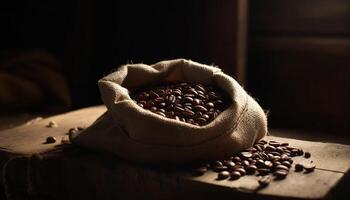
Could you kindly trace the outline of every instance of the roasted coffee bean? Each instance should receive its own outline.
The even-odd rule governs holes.
[[[285,143],[281,143],[281,146],[289,146],[289,143],[283,142]]]
[[[222,172],[218,173],[218,175],[217,179],[220,180],[226,179],[226,178],[230,177],[230,173],[227,171],[220,171]]]
[[[239,172],[241,176],[244,176],[246,174],[246,170],[243,168],[236,168],[235,171]]]
[[[199,117],[200,118],[196,118],[195,120],[198,124],[203,125],[205,125],[207,121],[205,118]]]
[[[232,171],[234,172],[231,172],[230,176],[232,180],[236,180],[240,178],[241,177],[241,173],[237,171]]]
[[[192,111],[188,109],[184,109],[186,110],[182,111],[182,115],[186,117],[190,117],[194,116],[195,113]]]
[[[236,156],[232,158],[232,161],[235,162],[240,162],[241,161],[240,157]]]
[[[276,149],[277,148],[271,145],[267,145],[264,149],[266,151],[275,151]]]
[[[288,161],[283,161],[281,164],[289,168],[291,167],[291,163]]]
[[[229,169],[233,169],[234,166],[235,168],[235,163],[231,161],[225,161],[224,160],[223,165],[228,167]]]
[[[304,168],[304,166],[303,165],[298,163],[298,164],[295,165],[295,171],[298,172],[302,171]]]
[[[249,158],[252,157],[252,153],[250,152],[242,152],[240,153],[241,157],[245,158]]]
[[[55,143],[56,142],[56,138],[51,136],[50,136],[46,138],[46,143],[49,143],[47,144],[51,143]]]
[[[264,168],[258,168],[258,173],[261,175],[268,175],[266,174],[270,173],[270,169]]]
[[[246,169],[246,173],[250,175],[253,174],[255,174],[256,170],[258,169],[257,166],[253,165],[249,165]]]
[[[309,152],[305,152],[304,157],[306,158],[310,158],[311,157],[311,153]]]
[[[280,143],[275,141],[269,141],[269,143],[268,144],[272,146],[276,147],[280,146]]]
[[[257,166],[260,167],[264,167],[265,165],[265,161],[261,159],[258,159],[256,163]]]
[[[272,168],[273,164],[272,162],[267,160],[267,161],[264,162],[264,166],[267,168]]]
[[[274,168],[277,170],[284,170],[288,171],[289,168],[283,165],[278,165]]]
[[[258,181],[258,182],[261,188],[262,187],[266,187],[271,181],[272,180],[270,176],[265,176],[261,177]]]
[[[212,167],[221,166],[219,167],[223,166],[222,162],[218,161],[215,161],[211,163],[211,164]]]
[[[241,162],[244,167],[248,167],[250,164],[248,160],[245,160]]]
[[[217,167],[213,167],[213,169],[215,172],[219,172],[228,170],[229,168],[226,166],[215,166]]]
[[[164,117],[166,117],[165,113],[158,111],[155,113]]]
[[[275,171],[274,174],[276,178],[277,179],[281,179],[285,178],[288,174],[288,170],[278,169],[280,170]]]
[[[316,165],[311,163],[309,164],[304,164],[304,166],[303,166],[306,172],[313,172],[316,167]]]

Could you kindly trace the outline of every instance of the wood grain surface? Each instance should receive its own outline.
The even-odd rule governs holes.
[[[297,173],[292,170],[285,180],[274,180],[267,188],[258,189],[257,176],[245,176],[235,181],[226,180],[220,181],[216,180],[216,172],[209,171],[202,176],[197,177],[193,176],[191,171],[184,167],[162,166],[150,166],[143,164],[132,163],[119,159],[112,155],[80,149],[69,145],[66,150],[59,148],[60,138],[65,136],[69,128],[79,126],[87,127],[107,109],[103,106],[97,106],[83,109],[37,121],[11,129],[0,132],[0,159],[6,183],[5,193],[15,199],[26,196],[48,199],[113,199],[122,197],[126,199],[191,199],[196,198],[211,199],[215,198],[228,199],[324,199],[340,198],[349,191],[350,146],[330,143],[315,142],[268,136],[264,139],[288,142],[292,146],[304,149],[312,154],[310,159],[295,157],[293,162],[308,162],[313,161],[317,167],[313,173]],[[59,140],[54,144],[43,144],[47,136],[55,136]],[[58,128],[46,128],[47,123],[53,120],[57,122]],[[5,181],[1,181],[0,185],[2,188]],[[46,152],[55,152],[50,154]]]

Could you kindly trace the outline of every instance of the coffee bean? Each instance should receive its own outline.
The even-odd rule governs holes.
[[[306,158],[310,158],[311,157],[311,153],[309,152],[305,152],[304,157]]]
[[[291,166],[291,163],[288,161],[282,161],[284,162],[280,163],[288,168],[292,167]]]
[[[248,167],[250,164],[248,160],[245,160],[241,162],[244,167]]]
[[[261,177],[258,181],[258,182],[261,188],[262,187],[266,187],[271,181],[271,177],[269,176],[265,176]]]
[[[267,161],[264,162],[264,166],[267,168],[272,168],[273,164],[272,162],[267,160]]]
[[[253,165],[249,165],[246,169],[246,173],[250,175],[253,174],[255,174],[256,170],[258,169],[257,166]]]
[[[306,172],[313,172],[316,166],[316,165],[311,163],[309,164],[304,164],[304,168]]]
[[[193,100],[193,104],[196,105],[200,105],[201,104],[201,100],[200,100],[196,98]]]
[[[49,143],[47,144],[51,143],[55,143],[56,142],[56,138],[51,136],[50,136],[46,138],[46,143]]]
[[[209,102],[205,104],[205,107],[208,108],[213,108],[214,106],[215,105],[211,102]]]
[[[199,125],[203,125],[206,124],[207,120],[205,118],[199,117],[200,118],[196,118],[195,120]]]
[[[275,171],[274,174],[276,177],[276,179],[281,179],[285,178],[288,174],[288,170],[278,169],[280,170]]]
[[[260,167],[264,167],[265,165],[265,161],[261,159],[258,159],[256,163],[257,166]]]
[[[245,169],[241,168],[236,168],[235,171],[239,172],[241,176],[244,176],[246,173]]]
[[[172,104],[174,104],[176,100],[176,97],[174,95],[170,95],[168,99],[168,102]]]
[[[50,128],[54,128],[58,127],[58,125],[55,121],[49,121],[49,123],[45,126]]]
[[[184,109],[186,110],[182,111],[182,115],[186,117],[192,117],[195,113],[192,111],[188,109]]]
[[[241,161],[240,157],[236,156],[232,158],[232,161],[235,162],[240,162]]]
[[[285,142],[280,144],[282,145],[280,146],[288,146],[290,144]]]
[[[302,171],[304,168],[304,166],[303,165],[298,163],[298,164],[295,165],[295,171],[298,172]]]
[[[226,178],[230,177],[230,173],[227,171],[220,171],[222,172],[218,173],[218,175],[217,179],[220,180],[226,179]]]
[[[240,153],[241,157],[245,158],[249,158],[252,157],[252,153],[250,152],[242,152]]]
[[[211,166],[216,167],[217,166],[221,166],[219,167],[223,166],[222,162],[219,161],[215,161],[211,163]]]
[[[283,165],[278,165],[274,168],[277,170],[284,170],[288,171],[289,168]]]
[[[258,173],[261,175],[268,175],[266,174],[270,173],[270,169],[264,168],[258,168]]]
[[[264,149],[266,151],[275,151],[276,149],[277,148],[271,145],[267,145]]]
[[[232,171],[234,172],[231,172],[230,176],[232,180],[236,180],[240,178],[241,177],[241,173],[237,171]]]
[[[164,117],[166,117],[165,113],[158,111],[156,112],[155,113]]]
[[[228,167],[224,166],[217,166],[212,168],[215,172],[219,172],[223,171],[228,170]]]
[[[200,105],[196,105],[195,107],[194,105],[194,110],[197,111],[203,112],[207,112],[207,109],[204,107]]]
[[[276,147],[280,146],[280,143],[275,141],[269,141],[269,143],[268,144],[272,146]]]

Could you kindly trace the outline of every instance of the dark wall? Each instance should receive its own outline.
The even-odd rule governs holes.
[[[266,1],[251,1],[250,8],[250,38],[248,66],[248,76],[249,89],[259,100],[265,108],[270,110],[270,127],[285,128],[300,129],[347,134],[350,130],[350,42],[350,1],[344,0],[312,0],[308,1],[298,0],[288,1],[268,0]]]
[[[8,49],[24,49],[28,50],[37,48],[46,50],[57,56],[63,63],[65,67],[64,71],[72,92],[74,108],[101,103],[96,83],[99,78],[110,72],[121,64],[142,62],[151,64],[164,59],[185,58],[209,64],[214,64],[222,67],[224,71],[232,75],[236,75],[237,57],[236,42],[238,1],[225,0],[221,1],[201,0],[189,1],[185,0],[169,1],[138,1],[134,0],[124,1],[73,0],[68,3],[64,2],[28,1],[22,4],[6,2],[1,6],[0,18],[2,26],[1,41],[1,51],[8,51]]]

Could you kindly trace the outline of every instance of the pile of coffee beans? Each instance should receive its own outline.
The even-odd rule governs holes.
[[[209,123],[228,107],[230,103],[227,95],[216,87],[199,84],[179,83],[167,83],[157,86],[143,90],[131,95],[131,96],[140,107],[151,111],[161,116],[188,123],[199,126],[205,125]]]
[[[238,153],[225,160],[219,160],[197,167],[194,171],[194,175],[198,176],[202,175],[209,170],[212,170],[218,173],[217,180],[222,180],[230,178],[230,180],[236,180],[246,175],[254,175],[261,176],[258,182],[262,187],[267,186],[271,181],[273,176],[276,179],[284,179],[289,173],[292,167],[293,161],[293,157],[298,156],[303,156],[307,159],[311,157],[311,153],[305,152],[299,148],[292,147],[287,143],[280,143],[276,141],[271,141],[261,140],[252,147]],[[299,163],[295,164],[294,171],[299,172],[305,170],[306,173],[314,171],[315,167],[312,161],[307,164],[301,164]]]

